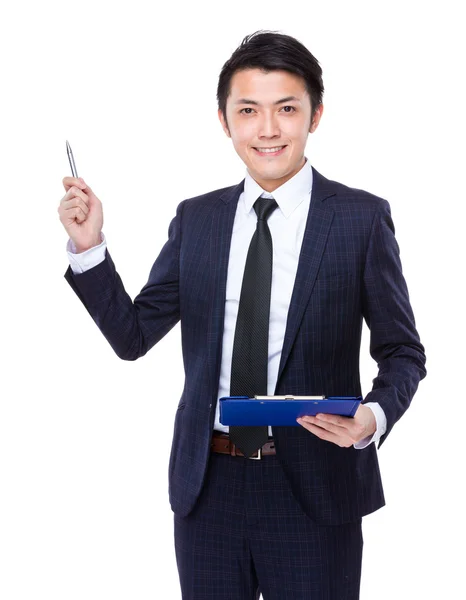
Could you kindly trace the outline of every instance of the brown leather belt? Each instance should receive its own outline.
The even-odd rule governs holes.
[[[229,454],[232,456],[240,456],[244,457],[244,455],[229,438],[228,434],[215,431],[214,430],[211,441],[211,451],[218,453]],[[272,455],[276,454],[274,438],[270,438],[268,442],[265,444],[249,458],[258,460],[262,458],[262,456]]]

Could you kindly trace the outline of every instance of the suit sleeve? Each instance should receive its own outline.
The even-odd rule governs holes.
[[[181,223],[184,200],[177,207],[175,216],[170,223],[168,231],[168,238],[159,255],[153,264],[147,282],[133,301],[127,293],[109,252],[105,248],[105,258],[102,262],[80,274],[74,273],[70,265],[63,276],[75,292],[117,355],[124,360],[132,361],[144,355],[175,326],[180,319],[179,280],[179,264],[181,241]]]
[[[426,376],[426,356],[417,331],[408,293],[407,285],[402,272],[399,247],[395,237],[395,230],[388,201],[382,199],[373,220],[367,249],[363,280],[363,316],[370,330],[370,353],[378,366],[378,375],[373,381],[372,391],[368,393],[363,402],[378,402],[386,415],[387,427],[379,442],[379,448],[385,440],[393,426],[408,408],[421,380]]]

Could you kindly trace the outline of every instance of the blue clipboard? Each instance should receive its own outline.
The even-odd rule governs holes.
[[[227,396],[219,399],[219,417],[221,425],[239,425],[262,426],[266,425],[285,426],[300,425],[295,419],[305,415],[315,415],[319,413],[335,414],[344,416],[353,417],[362,400],[362,396],[333,396],[329,397],[321,396],[261,396],[257,395],[253,398],[246,396]]]

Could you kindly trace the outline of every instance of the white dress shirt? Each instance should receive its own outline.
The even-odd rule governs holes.
[[[233,226],[230,251],[227,276],[224,327],[222,346],[222,357],[217,398],[230,395],[230,384],[233,343],[243,276],[249,244],[256,229],[257,217],[253,205],[259,196],[275,199],[278,205],[267,220],[273,243],[273,258],[269,330],[267,395],[273,395],[275,390],[289,307],[297,270],[299,257],[309,208],[312,186],[312,170],[308,158],[300,171],[271,193],[264,191],[246,169],[244,189],[239,198]],[[104,261],[106,244],[105,237],[102,232],[100,245],[76,255],[76,249],[71,239],[67,241],[67,251],[71,267],[74,273],[81,273]],[[378,426],[375,433],[354,444],[354,448],[361,449],[373,442],[377,443],[386,430],[386,416],[380,405],[374,401],[364,404],[373,411]],[[229,427],[221,424],[219,420],[219,403],[217,403],[214,425],[215,430],[229,432]],[[269,436],[272,436],[272,429],[269,425]]]

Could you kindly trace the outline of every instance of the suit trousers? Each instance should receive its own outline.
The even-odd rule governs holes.
[[[193,510],[184,518],[174,513],[174,534],[176,558],[183,600],[259,600],[261,593],[263,600],[357,600],[359,596],[363,544],[362,520],[337,526],[318,525],[309,518],[293,495],[276,455],[266,456],[259,460],[225,454],[211,453],[203,488]]]

